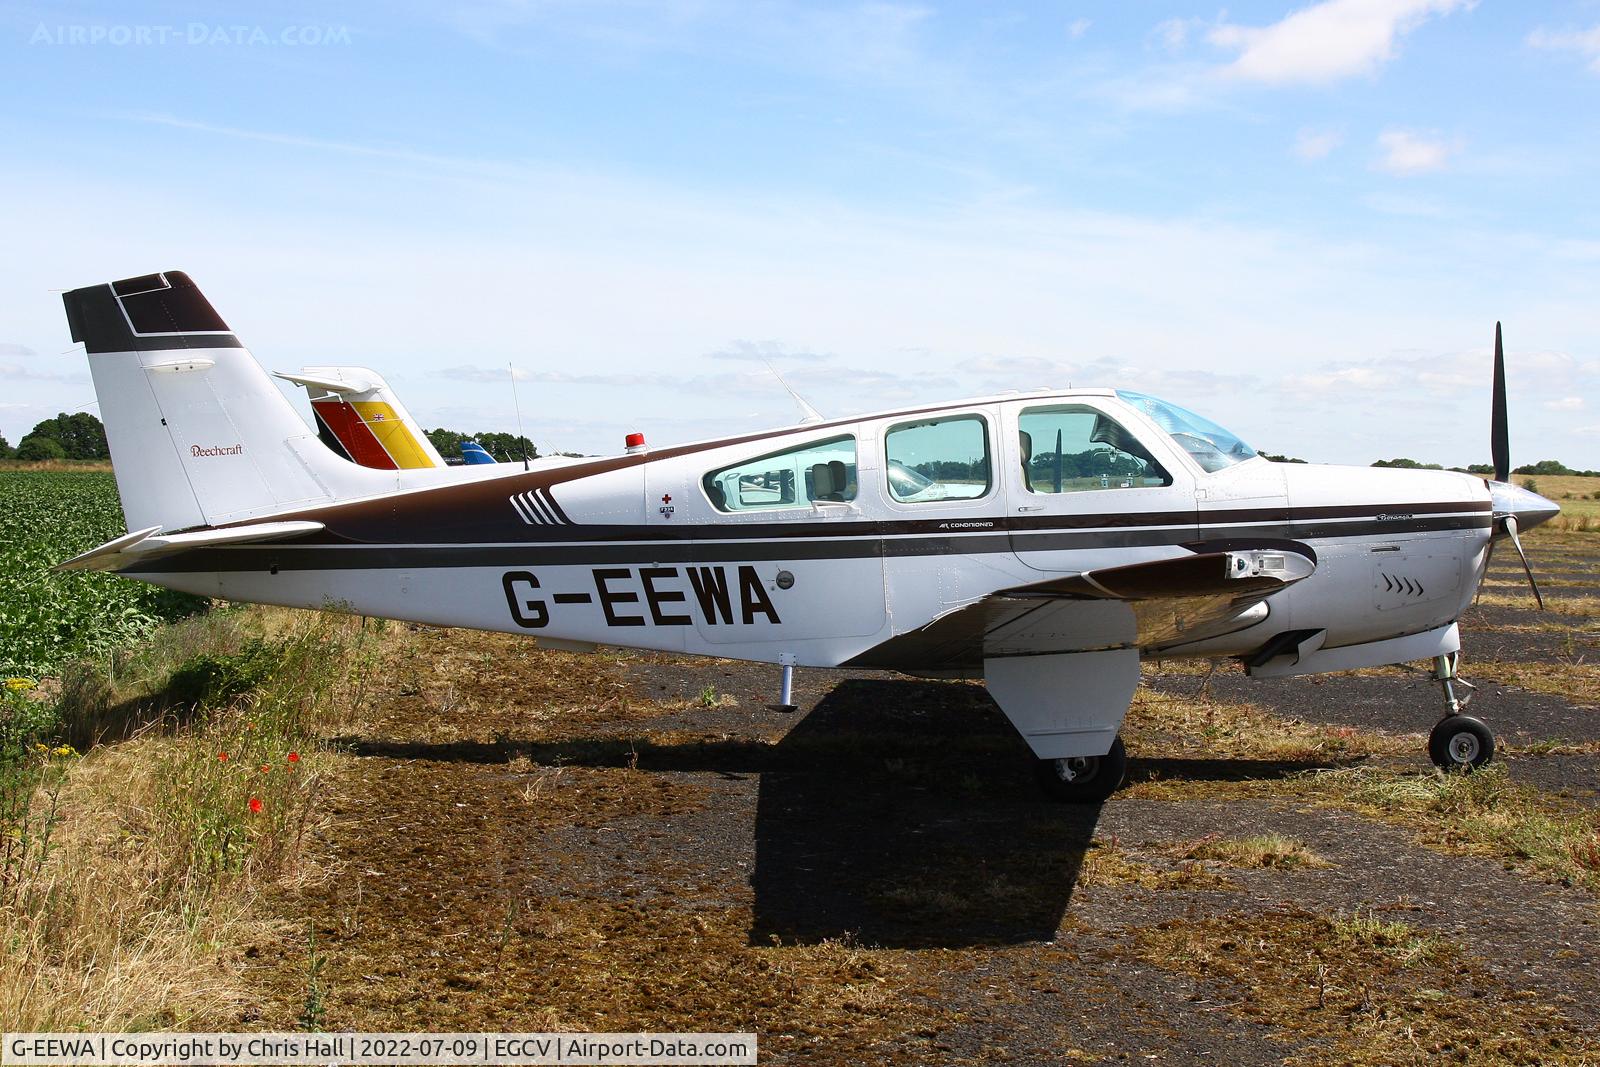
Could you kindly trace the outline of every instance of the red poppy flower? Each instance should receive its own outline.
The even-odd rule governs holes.
[[[262,801],[256,797],[251,797],[249,800],[249,808],[252,813],[260,813],[262,809]]]
[[[293,752],[293,751],[287,754],[287,761],[292,764],[299,762],[300,758],[298,752]]]
[[[225,752],[219,752],[217,757],[219,761],[226,762],[228,759],[228,754]]]
[[[271,766],[265,763],[260,766],[260,770],[262,773],[266,773],[270,772]]]

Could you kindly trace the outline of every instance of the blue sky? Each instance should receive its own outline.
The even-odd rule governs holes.
[[[544,448],[614,452],[630,428],[660,444],[792,422],[798,415],[763,359],[828,416],[985,392],[1072,384],[1122,386],[1161,394],[1223,422],[1258,447],[1336,463],[1403,455],[1450,464],[1486,460],[1489,357],[1495,319],[1506,321],[1515,460],[1600,465],[1600,4],[1446,0],[1334,0],[1318,3],[993,5],[484,2],[461,4],[326,4],[223,10],[188,4],[10,4],[0,12],[0,225],[0,429],[13,443],[39,418],[92,403],[84,356],[72,350],[54,290],[172,267],[189,271],[269,369],[348,362],[384,372],[425,426],[512,429],[507,363],[515,365],[528,433]]]

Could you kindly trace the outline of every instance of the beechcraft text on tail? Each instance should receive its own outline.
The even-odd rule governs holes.
[[[1471,690],[1458,678],[1459,618],[1481,583],[1492,546],[1556,514],[1553,503],[1508,483],[1503,363],[1498,342],[1492,412],[1494,479],[1448,472],[1269,463],[1231,432],[1174,404],[1134,390],[1077,389],[959,400],[654,449],[635,439],[617,456],[446,467],[378,374],[359,368],[312,368],[286,377],[310,389],[319,428],[310,428],[189,278],[174,270],[72,290],[63,296],[72,337],[86,348],[130,533],[62,565],[103,570],[202,595],[532,635],[552,647],[626,646],[769,662],[781,668],[785,698],[794,666],[881,668],[928,676],[978,675],[1034,752],[1040,784],[1060,799],[1100,800],[1120,783],[1125,756],[1118,734],[1139,678],[1140,657],[1237,657],[1254,676],[1278,677],[1431,659],[1446,700],[1429,751],[1443,766],[1476,767],[1494,751],[1489,729],[1460,710]]]

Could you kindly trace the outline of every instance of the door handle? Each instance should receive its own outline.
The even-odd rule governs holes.
[[[1044,505],[1021,505],[1023,506],[1018,506],[1017,511],[1022,512],[1034,512],[1044,510]]]

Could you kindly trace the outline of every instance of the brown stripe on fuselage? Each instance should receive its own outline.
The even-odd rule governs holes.
[[[659,563],[719,562],[979,554],[1192,545],[1202,540],[1281,538],[1289,540],[1403,535],[1448,530],[1488,529],[1493,521],[1490,515],[1460,514],[1402,521],[1365,517],[1319,520],[1323,525],[1309,530],[1286,521],[1262,527],[1205,523],[1195,526],[1013,532],[1001,528],[980,533],[929,533],[900,537],[863,531],[848,537],[769,534],[705,540],[651,537],[585,543],[584,526],[557,529],[569,534],[516,543],[367,543],[303,539],[269,544],[200,549],[131,566],[128,573],[218,572],[264,570],[361,570]],[[633,527],[637,535],[649,533],[644,527]]]

